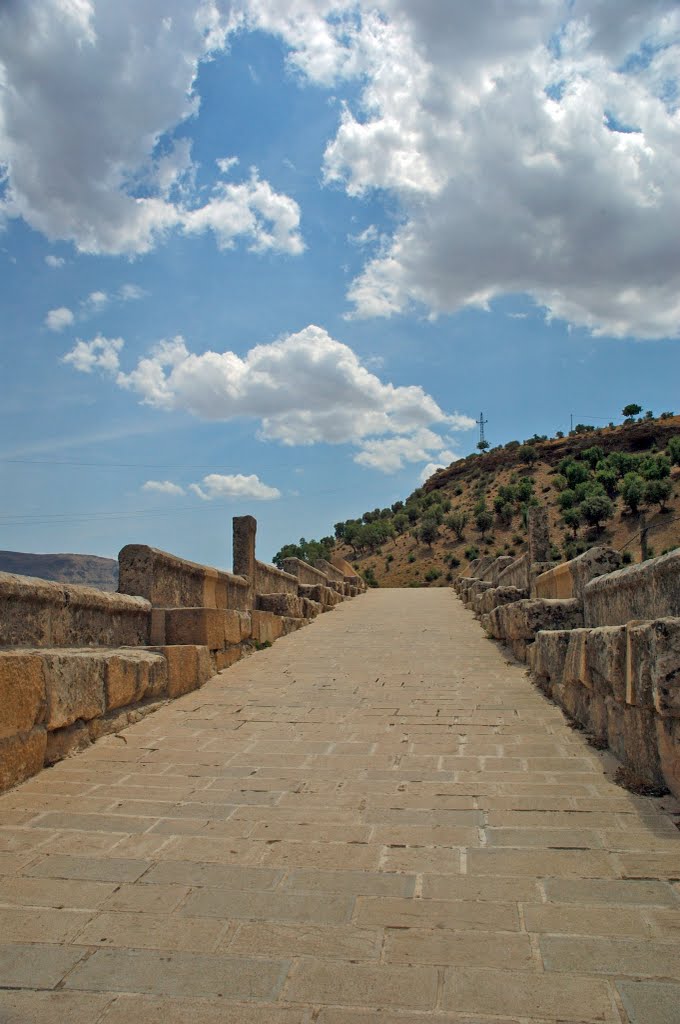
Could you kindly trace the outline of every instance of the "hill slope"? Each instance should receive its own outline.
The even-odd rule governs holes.
[[[381,586],[447,586],[476,554],[520,555],[526,548],[526,511],[531,504],[548,508],[554,559],[567,559],[597,543],[624,550],[625,558],[635,562],[641,558],[640,531],[648,528],[649,555],[680,545],[680,416],[666,415],[659,419],[648,418],[600,429],[580,428],[567,437],[535,437],[521,445],[517,440],[484,453],[471,455],[434,474],[412,495],[388,509],[377,509],[335,526],[335,551],[351,561],[363,574]]]
[[[8,551],[0,551],[0,571],[36,577],[51,581],[91,586],[106,591],[115,592],[118,585],[118,564],[115,560],[92,555],[72,554],[37,554]]]

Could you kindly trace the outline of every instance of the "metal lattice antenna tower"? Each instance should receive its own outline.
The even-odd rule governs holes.
[[[485,435],[484,428],[486,423],[488,423],[488,420],[484,418],[483,412],[480,412],[480,418],[476,422],[479,427],[479,442],[478,447],[483,447],[485,444]]]

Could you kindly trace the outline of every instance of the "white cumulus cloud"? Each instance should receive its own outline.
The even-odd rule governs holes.
[[[47,254],[45,257],[45,263],[50,267],[54,269],[61,268],[65,263],[64,259],[53,254]]]
[[[0,196],[0,217],[20,218],[50,239],[71,240],[81,252],[133,255],[150,251],[171,231],[214,231],[221,248],[242,236],[255,251],[301,252],[298,204],[256,177],[228,187],[218,182],[206,201],[196,188],[190,140],[176,137],[176,130],[200,111],[196,83],[200,62],[224,50],[230,32],[240,22],[237,14],[223,13],[217,0],[122,0],[113,4],[94,0],[35,0],[28,4],[13,2],[0,5],[0,164],[5,192]]]
[[[380,439],[367,439],[361,443],[361,449],[354,457],[354,461],[361,465],[388,473],[392,473],[402,469],[405,463],[427,462],[431,459],[434,452],[439,451],[438,457],[443,465],[445,460],[447,465],[457,457],[454,453],[442,449],[442,437],[430,429],[424,428],[407,435]],[[461,429],[473,426],[475,422],[468,418],[461,423]]]
[[[119,373],[118,384],[138,394],[145,403],[169,410],[182,409],[207,420],[229,420],[240,416],[260,420],[262,437],[291,445],[357,442],[366,437],[388,434],[408,434],[436,422],[458,430],[474,426],[474,421],[465,415],[445,413],[421,387],[386,384],[365,368],[351,348],[331,337],[324,329],[311,325],[297,333],[288,335],[272,343],[255,346],[243,358],[231,351],[192,354],[181,336],[161,343],[129,373]]]
[[[249,475],[237,474],[228,475],[214,474],[208,474],[203,479],[200,485],[195,483],[189,485],[190,489],[203,500],[208,501],[218,498],[245,499],[269,501],[279,498],[282,494],[277,488],[266,485],[254,474]]]
[[[119,353],[124,345],[124,340],[120,338],[107,338],[98,334],[93,340],[87,341],[78,339],[74,347],[61,358],[63,362],[71,365],[80,372],[90,373],[96,369],[113,375],[119,370]]]
[[[163,494],[175,496],[182,495],[186,493],[183,487],[168,480],[160,481],[148,480],[142,486],[143,491]]]
[[[59,307],[48,311],[45,318],[45,325],[52,331],[60,332],[74,323],[74,313],[67,307]]]
[[[338,129],[325,150],[325,176],[355,197],[386,189],[400,206],[396,229],[351,285],[348,294],[359,316],[393,316],[423,306],[431,316],[471,307],[486,308],[499,295],[526,294],[551,317],[560,317],[597,335],[656,337],[680,335],[680,175],[676,172],[680,142],[680,8],[675,0],[517,0],[513,2],[442,3],[437,0],[378,0],[278,3],[273,0],[252,0],[246,5],[256,26],[280,35],[290,50],[289,61],[312,82],[341,85],[344,78],[355,77],[360,84],[360,97],[344,107]]]
[[[168,411],[186,411],[205,420],[226,421],[243,418],[259,421],[259,437],[288,445],[331,444],[353,444],[361,447],[357,462],[390,472],[407,462],[424,461],[445,447],[443,438],[432,429],[433,425],[449,431],[473,429],[476,421],[463,413],[445,411],[419,386],[394,386],[369,371],[350,347],[332,338],[323,328],[311,325],[294,334],[286,335],[272,343],[255,346],[242,357],[230,350],[192,353],[181,335],[159,343],[129,371],[120,370],[116,375],[117,385],[136,394],[144,404]],[[64,359],[77,369],[89,372],[96,367],[114,373],[118,367],[122,338],[112,342],[99,336],[91,342],[80,341]]]

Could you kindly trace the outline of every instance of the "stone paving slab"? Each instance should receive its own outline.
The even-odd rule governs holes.
[[[680,1024],[680,808],[673,800],[637,797],[613,785],[614,761],[591,749],[532,685],[524,670],[484,636],[479,626],[450,590],[373,591],[228,670],[129,729],[36,776],[0,799],[0,1024],[557,1024]]]

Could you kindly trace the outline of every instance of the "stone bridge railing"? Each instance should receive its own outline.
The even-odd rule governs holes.
[[[0,791],[64,757],[144,716],[166,701],[202,686],[210,677],[250,653],[303,626],[344,599],[363,592],[366,584],[343,563],[339,569],[327,563],[313,567],[295,560],[286,573],[255,558],[256,520],[250,516],[234,518],[234,573],[225,572],[143,545],[127,545],[119,554],[119,594],[111,594],[87,587],[59,584],[0,572]]]
[[[568,562],[548,567],[526,555],[507,566],[504,559],[481,559],[469,564],[468,575],[459,577],[454,586],[465,603],[475,611],[490,636],[508,645],[518,659],[526,661],[537,684],[592,736],[595,746],[608,746],[626,767],[629,781],[680,795],[680,549],[637,565],[621,568],[621,555],[607,548],[597,547]]]

